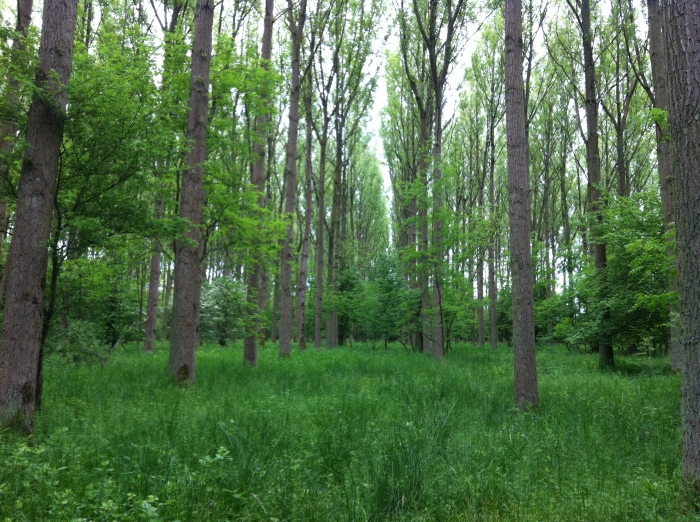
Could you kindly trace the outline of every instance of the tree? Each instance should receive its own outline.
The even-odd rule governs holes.
[[[696,495],[700,492],[700,398],[700,281],[700,236],[698,232],[700,208],[700,121],[697,116],[700,103],[700,9],[699,3],[677,0],[666,0],[663,8],[668,86],[670,98],[669,111],[669,122],[671,157],[675,159],[672,163],[672,178],[674,182],[674,198],[676,213],[676,228],[678,267],[678,282],[681,334],[681,344],[683,348],[682,383],[682,462],[683,476]]]
[[[252,367],[257,366],[259,325],[258,315],[262,312],[264,298],[262,288],[263,268],[261,263],[254,260],[246,266],[246,271],[248,304],[247,311],[248,319],[244,341],[244,363]],[[266,138],[265,134],[270,120],[270,113],[269,108],[255,118],[255,135],[253,139],[253,151],[255,158],[251,172],[252,182],[258,193],[257,203],[260,208],[265,208],[265,148]],[[261,65],[265,70],[269,70],[272,47],[272,37],[274,17],[274,0],[266,0],[264,24],[261,47]]]
[[[171,336],[169,374],[182,384],[195,382],[195,354],[199,338],[198,332],[201,295],[201,282],[200,263],[202,247],[200,225],[202,212],[204,165],[207,157],[208,97],[210,74],[214,9],[213,0],[197,0],[190,86],[189,109],[186,138],[190,147],[185,160],[187,168],[183,176],[180,206],[180,217],[189,221],[190,225],[183,238],[176,243],[175,256],[173,305],[173,326]]]
[[[34,409],[43,321],[47,263],[47,250],[44,244],[49,240],[56,187],[56,181],[68,93],[67,88],[71,75],[78,0],[60,1],[46,0],[43,11],[42,32],[39,53],[39,68],[36,78],[37,91],[31,103],[27,131],[27,144],[18,189],[17,206],[13,238],[8,256],[6,300],[2,339],[0,343],[0,422],[28,433],[33,431]]]
[[[429,0],[427,14],[421,13],[417,0],[413,0],[413,8],[420,34],[428,55],[429,79],[434,97],[434,121],[433,125],[434,139],[432,146],[433,176],[433,234],[432,239],[434,263],[433,268],[433,300],[434,318],[431,352],[434,357],[444,357],[445,352],[442,310],[442,268],[445,251],[442,243],[443,227],[442,208],[443,204],[442,171],[442,153],[444,97],[447,77],[454,58],[455,46],[455,35],[465,20],[463,12],[464,0],[446,0],[443,5],[444,12],[439,12],[440,1]]]
[[[292,330],[293,324],[292,295],[292,272],[294,231],[293,218],[295,213],[297,194],[297,168],[299,113],[301,90],[300,56],[306,19],[306,0],[301,0],[299,11],[295,20],[292,0],[288,0],[288,21],[292,34],[292,68],[289,113],[288,135],[285,166],[285,183],[286,187],[285,210],[289,220],[286,237],[283,243],[281,263],[281,275],[282,291],[280,337],[280,355],[288,357],[291,353]]]
[[[526,409],[539,405],[535,342],[533,281],[530,245],[531,225],[530,214],[529,157],[525,126],[526,109],[525,104],[522,60],[523,54],[522,25],[522,10],[520,0],[507,0],[505,20],[506,92],[506,114],[509,193],[509,210],[512,280],[515,403],[519,408]]]

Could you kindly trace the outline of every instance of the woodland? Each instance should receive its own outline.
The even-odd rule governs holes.
[[[0,278],[0,520],[696,520],[700,504],[700,242],[698,233],[700,166],[700,5],[674,0],[46,0],[18,0],[16,6],[0,4]]]

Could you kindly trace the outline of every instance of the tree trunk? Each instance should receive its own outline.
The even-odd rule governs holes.
[[[670,150],[673,159],[671,176],[675,214],[678,261],[678,289],[679,293],[682,358],[683,474],[697,494],[700,489],[700,384],[698,377],[700,373],[700,334],[697,297],[700,293],[697,275],[700,264],[700,242],[697,235],[698,219],[700,208],[697,197],[700,186],[700,166],[698,162],[700,151],[700,129],[698,122],[697,109],[700,105],[700,83],[697,72],[700,62],[700,10],[695,2],[669,1],[665,6],[664,15],[669,88],[671,94],[669,112]],[[665,206],[665,211],[674,212]]]
[[[259,261],[252,259],[246,267],[247,289],[247,311],[246,332],[244,338],[244,364],[253,367],[257,366],[258,360],[258,338],[260,334],[260,316],[262,312],[261,301],[263,269]],[[255,119],[255,132],[256,136],[253,145],[253,151],[255,159],[252,170],[252,182],[258,192],[258,198],[257,205],[262,209],[265,205],[265,161],[266,157],[265,138],[270,118],[270,112],[266,111]],[[274,0],[266,0],[263,33],[261,47],[261,53],[262,67],[268,70],[271,57],[273,25],[274,21]]]
[[[669,111],[669,95],[667,84],[666,60],[664,54],[664,39],[662,31],[662,14],[659,0],[647,0],[649,35],[649,48],[654,94],[653,104],[655,108],[665,112]],[[673,185],[671,175],[671,162],[669,132],[668,127],[659,122],[656,126],[657,155],[659,175],[659,184],[664,215],[664,228],[667,233],[673,228],[675,219]],[[671,303],[670,308],[670,333],[667,345],[667,350],[670,354],[673,372],[680,371],[682,363],[682,348],[679,342],[678,311],[676,303]],[[678,291],[675,274],[671,274],[668,288],[672,291]],[[675,260],[675,254],[671,245],[667,252],[668,257]]]
[[[162,330],[163,337],[166,338],[168,337],[168,317],[170,301],[172,289],[172,285],[173,281],[172,272],[170,268],[170,264],[169,260],[166,264],[165,289],[163,309]]]
[[[144,353],[153,352],[156,348],[158,306],[159,292],[161,273],[162,247],[158,239],[154,237],[153,241],[154,245],[153,252],[150,262],[150,269],[149,284],[145,332]],[[164,211],[164,204],[161,199],[157,204],[156,215],[157,219],[162,219]]]
[[[45,245],[50,235],[67,98],[67,86],[70,80],[77,14],[77,0],[62,1],[46,0],[44,5],[42,32],[39,53],[39,70],[36,77],[36,86],[43,91],[35,94],[30,107],[26,140],[27,144],[18,189],[14,232],[8,256],[6,300],[0,354],[0,423],[26,433],[33,432],[35,399],[43,320],[48,252]]]
[[[590,0],[581,0],[581,26],[583,43],[587,131],[586,144],[589,191],[590,211],[595,217],[598,224],[602,223],[602,216],[600,212],[600,201],[602,197],[601,182],[602,184],[600,157],[598,139],[598,101],[596,89],[596,78],[593,55],[592,34],[590,18]],[[600,321],[601,327],[598,344],[599,356],[599,366],[602,368],[614,366],[614,353],[606,331],[609,320],[609,311],[607,307],[601,312],[602,316]],[[593,246],[596,271],[600,279],[604,278],[607,264],[606,244],[598,241]],[[602,290],[599,299],[604,302],[606,298],[605,284],[602,280],[599,285]]]
[[[294,22],[292,1],[288,0],[288,9],[289,23],[292,30],[292,53],[291,90],[290,94],[288,135],[285,166],[286,189],[285,206],[285,213],[289,221],[286,238],[283,244],[281,263],[281,278],[282,286],[280,336],[280,345],[279,352],[281,356],[289,356],[291,352],[293,320],[292,283],[292,266],[294,259],[293,245],[294,241],[294,218],[296,210],[297,190],[297,159],[299,115],[299,105],[301,92],[300,79],[300,52],[306,15],[306,0],[301,0],[297,23]]]
[[[323,314],[323,289],[324,267],[324,232],[326,212],[325,201],[325,173],[327,157],[327,121],[324,115],[324,134],[320,141],[320,156],[319,171],[318,194],[318,222],[316,238],[316,286],[315,305],[314,328],[314,348],[321,349],[323,342],[322,334]]]
[[[196,10],[190,89],[188,124],[186,138],[191,147],[186,156],[187,169],[183,175],[180,208],[180,217],[189,221],[191,225],[185,236],[188,242],[176,242],[175,257],[173,307],[173,322],[170,351],[169,374],[181,384],[194,384],[196,379],[195,354],[199,338],[199,321],[201,286],[200,260],[201,256],[201,233],[199,227],[201,219],[203,199],[203,166],[207,156],[206,136],[207,132],[208,96],[211,59],[214,10],[213,0],[198,0]]]
[[[311,88],[312,82],[309,77],[304,99],[305,105],[306,129],[305,164],[305,203],[304,224],[297,293],[298,302],[297,315],[297,321],[299,332],[299,350],[306,350],[306,309],[308,262],[311,225],[313,212],[312,189],[312,149],[313,143],[312,114],[312,108]]]
[[[534,317],[533,274],[532,275],[530,238],[531,232],[529,170],[529,156],[525,125],[526,116],[524,94],[523,69],[522,9],[520,0],[507,0],[505,17],[506,93],[507,162],[509,190],[509,211],[512,281],[513,320],[514,370],[515,403],[517,407],[524,409],[539,405],[539,396],[537,376]]]
[[[700,122],[698,115],[700,100],[700,3],[677,0],[668,0],[664,6],[665,55],[668,67],[670,151],[673,159],[672,170],[678,261],[678,285],[679,295],[682,356],[682,467],[683,475],[696,498],[700,491],[700,301],[700,237],[697,232],[700,222]]]

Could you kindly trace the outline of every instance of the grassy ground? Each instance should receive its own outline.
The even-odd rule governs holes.
[[[165,346],[156,356],[122,352],[104,367],[68,365],[55,358],[47,363],[44,409],[37,419],[36,435],[30,440],[0,432],[0,520],[90,520],[237,521],[434,520],[593,521],[692,520],[679,502],[680,458],[679,377],[671,375],[668,360],[638,357],[618,360],[618,372],[598,372],[594,356],[568,353],[564,348],[543,348],[538,352],[541,410],[522,414],[512,408],[512,356],[504,346],[497,351],[459,345],[444,362],[405,352],[399,344],[386,351],[357,344],[353,349],[295,352],[290,359],[278,359],[275,348],[263,349],[257,370],[242,368],[242,348],[203,347],[198,354],[197,387],[182,390],[167,382]]]

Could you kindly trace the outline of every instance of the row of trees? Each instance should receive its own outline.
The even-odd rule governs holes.
[[[665,79],[683,82],[664,66],[678,55],[692,61],[672,23],[685,23],[688,32],[697,13],[684,3],[648,1],[645,7],[617,0],[606,9],[587,0],[541,3],[470,3],[460,0],[286,2],[246,0],[150,3],[46,0],[40,41],[30,27],[31,1],[19,2],[15,27],[3,27],[5,78],[3,87],[0,221],[10,223],[11,241],[0,286],[4,300],[3,335],[0,344],[0,413],[4,422],[31,432],[35,409],[41,405],[42,351],[80,349],[104,358],[125,338],[143,339],[145,351],[153,351],[157,338],[170,336],[170,374],[182,384],[196,380],[195,350],[202,341],[244,339],[244,362],[255,367],[259,345],[271,337],[284,357],[290,355],[293,341],[333,347],[357,337],[400,341],[413,349],[444,358],[454,339],[514,343],[517,405],[526,408],[538,404],[534,338],[593,349],[603,368],[614,365],[614,348],[630,351],[667,346],[678,356],[670,330],[676,314],[673,247],[668,235],[675,219],[674,202],[691,205],[671,175],[675,131],[692,123],[678,116],[692,101],[693,90],[668,118],[672,94]],[[387,102],[380,130],[391,180],[392,210],[388,213],[380,166],[366,130],[377,82],[379,21],[391,10],[398,47],[386,53]],[[686,293],[688,257],[679,256],[681,316],[687,324],[692,292]],[[692,223],[679,228],[679,251],[693,243]],[[474,48],[468,63],[463,49]]]
[[[380,170],[364,128],[376,81],[371,72],[380,3],[342,1],[261,6],[254,2],[219,3],[95,4],[86,0],[44,22],[39,50],[29,22],[32,7],[21,5],[16,30],[6,29],[8,77],[4,113],[3,193],[7,199],[13,240],[2,277],[5,290],[1,409],[5,422],[31,432],[34,412],[41,402],[41,359],[44,348],[106,357],[124,339],[143,339],[146,352],[154,350],[157,337],[170,335],[170,374],[182,383],[195,382],[195,348],[204,340],[218,340],[222,345],[244,336],[246,364],[256,365],[258,342],[280,339],[280,354],[289,355],[293,337],[304,346],[308,331],[315,326],[317,347],[321,345],[324,319],[329,347],[350,334],[350,326],[338,319],[345,272],[366,275],[377,259],[388,251],[388,217]],[[306,295],[309,286],[318,288],[313,319],[307,322]],[[30,77],[35,66],[42,71],[33,83]],[[294,318],[292,296],[297,296],[297,314]],[[57,62],[50,53],[59,53],[63,62]]]

